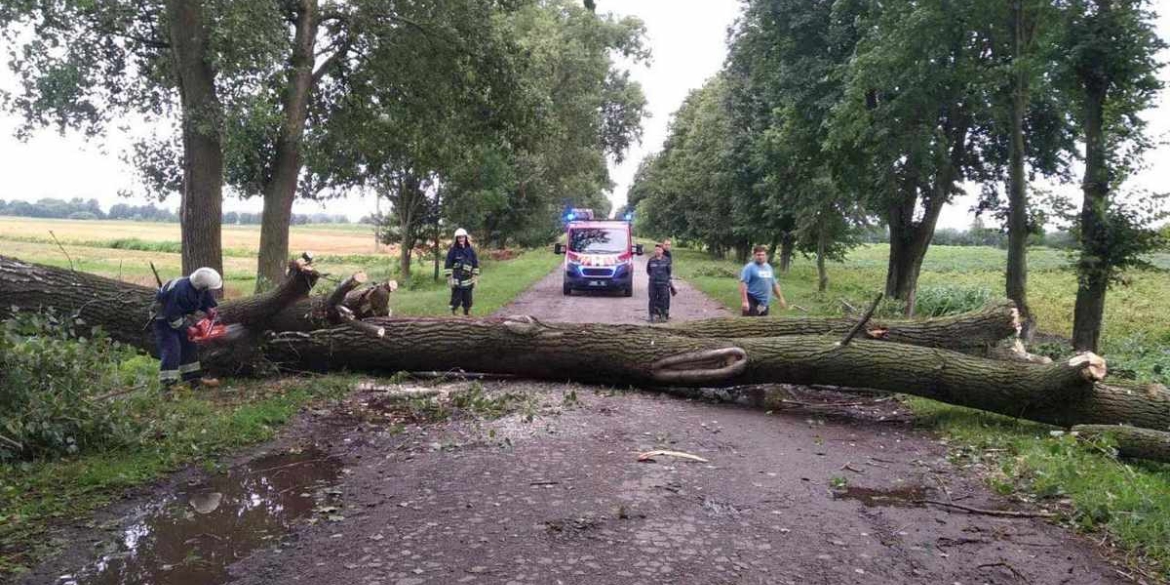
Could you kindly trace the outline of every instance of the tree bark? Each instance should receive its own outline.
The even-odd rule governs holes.
[[[828,283],[828,277],[825,263],[826,245],[826,236],[825,229],[822,225],[818,230],[817,241],[816,262],[818,273],[818,292],[826,292]]]
[[[1100,337],[1106,293],[1111,272],[1108,253],[1108,229],[1105,218],[1109,192],[1109,173],[1106,162],[1104,128],[1104,107],[1107,94],[1104,84],[1091,84],[1086,88],[1085,137],[1085,173],[1082,186],[1084,197],[1081,215],[1081,254],[1078,264],[1078,288],[1074,311],[1073,344],[1077,350],[1096,351]]]
[[[1029,234],[1027,215],[1027,198],[1025,176],[1025,150],[1024,121],[1028,99],[1027,75],[1021,64],[1025,42],[1025,28],[1023,3],[1018,1],[1013,3],[1013,65],[1016,69],[1012,84],[1011,141],[1010,148],[1008,214],[1008,247],[1006,271],[1006,296],[1014,301],[1020,313],[1021,323],[1021,336],[1026,343],[1031,343],[1035,322],[1027,302],[1027,242]]]
[[[315,42],[319,23],[316,0],[299,0],[288,82],[282,100],[282,121],[270,175],[264,187],[264,205],[262,216],[256,287],[256,292],[262,292],[281,282],[289,255],[289,237],[292,209],[302,164],[302,143],[314,81]]]
[[[781,238],[780,272],[786,273],[790,270],[795,247],[795,238],[791,232],[785,232]]]
[[[1164,462],[1170,462],[1170,432],[1142,429],[1127,426],[1111,425],[1078,425],[1070,429],[1086,439],[1094,439],[1106,437],[1116,446],[1118,454],[1123,457],[1143,459]]]
[[[222,107],[216,92],[216,72],[211,63],[208,27],[201,0],[166,0],[166,12],[176,79],[182,108],[183,186],[180,208],[183,274],[189,274],[199,267],[210,267],[223,274],[221,233],[222,211],[222,192],[224,161],[222,146]]]
[[[900,187],[902,191],[901,198],[888,206],[888,220],[890,233],[890,251],[885,294],[887,298],[896,298],[905,303],[905,313],[908,318],[914,315],[917,286],[923,260],[929,248],[942,209],[949,200],[961,175],[960,171],[966,154],[968,126],[964,121],[958,119],[943,129],[951,142],[946,162],[938,169],[928,192],[923,195],[923,214],[921,219],[915,220],[916,206],[921,188],[918,172],[915,168],[908,169]]]
[[[1013,304],[1009,300],[988,307],[980,311],[925,320],[871,320],[866,326],[865,336],[871,339],[972,353],[979,353],[1016,334],[1018,323]],[[700,338],[721,338],[728,339],[806,335],[845,335],[857,322],[853,318],[791,317],[780,319],[709,319],[673,324],[662,328],[676,335]]]

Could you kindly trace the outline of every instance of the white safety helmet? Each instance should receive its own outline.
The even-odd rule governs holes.
[[[191,283],[198,289],[203,290],[218,290],[222,288],[223,284],[221,275],[214,269],[207,267],[203,267],[196,270],[191,274],[190,279]]]
[[[457,238],[461,236],[466,237],[468,237],[468,233],[465,229],[461,228],[459,228],[454,232],[454,237]]]

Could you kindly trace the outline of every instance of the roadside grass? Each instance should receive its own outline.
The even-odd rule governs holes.
[[[152,436],[135,447],[49,461],[0,464],[0,576],[20,573],[55,546],[47,537],[51,525],[81,522],[93,511],[118,499],[126,489],[159,479],[187,465],[202,464],[214,469],[218,457],[241,447],[272,439],[278,427],[289,420],[299,409],[312,402],[341,398],[350,391],[353,379],[346,375],[255,381],[236,381],[214,392],[182,392],[166,398],[155,389],[144,390],[134,397],[139,415],[152,420]]]
[[[913,397],[903,397],[922,426],[940,433],[947,439],[952,460],[981,472],[991,487],[999,493],[1054,506],[1064,512],[1061,521],[1077,529],[1104,534],[1127,558],[1131,565],[1170,580],[1170,466],[1117,460],[1108,444],[1083,442],[1066,434],[1049,434],[1056,428]],[[1150,260],[1159,268],[1126,273],[1127,284],[1108,291],[1102,346],[1112,375],[1170,383],[1170,321],[1166,317],[1166,291],[1170,289],[1170,254],[1155,254]],[[829,291],[818,293],[815,264],[807,258],[795,258],[790,272],[779,277],[790,308],[786,315],[846,315],[844,301],[862,310],[884,286],[888,245],[869,245],[853,251],[845,262],[829,264]],[[920,280],[920,301],[925,298],[928,312],[970,309],[984,298],[1002,298],[1005,252],[990,248],[932,246],[925,260]],[[1076,280],[1065,253],[1047,249],[1029,250],[1029,298],[1043,332],[1068,337],[1071,333]],[[739,303],[737,281],[740,264],[733,260],[718,260],[695,250],[676,249],[674,273],[738,313]],[[1041,348],[1065,356],[1071,351],[1064,346]]]

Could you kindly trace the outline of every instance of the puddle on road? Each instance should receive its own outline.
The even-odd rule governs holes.
[[[842,489],[833,491],[833,498],[838,499],[849,499],[859,501],[866,506],[919,507],[927,496],[927,488],[923,486],[911,486],[887,489],[879,489],[856,487],[851,486]]]
[[[132,514],[133,522],[121,531],[115,552],[109,553],[77,575],[60,577],[58,585],[211,585],[227,581],[229,565],[259,547],[274,543],[290,530],[296,520],[312,512],[317,503],[313,492],[336,480],[341,470],[341,463],[317,448],[312,448],[294,453],[284,453],[258,458],[226,474],[216,476],[141,508]]]

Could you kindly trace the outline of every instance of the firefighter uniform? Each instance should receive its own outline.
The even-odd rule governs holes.
[[[672,284],[671,279],[671,259],[664,256],[660,258],[651,257],[647,262],[647,273],[649,277],[648,291],[649,295],[649,312],[651,321],[660,320],[666,321],[669,317],[670,301]]]
[[[447,256],[445,266],[445,274],[452,289],[451,293],[450,308],[453,315],[458,308],[462,307],[464,315],[468,315],[473,303],[473,289],[480,272],[477,256],[472,247],[468,244],[462,246],[457,243],[450,248]]]
[[[217,306],[213,291],[196,287],[187,276],[166,282],[157,292],[154,310],[153,329],[161,361],[159,379],[164,386],[170,386],[181,380],[196,383],[202,376],[197,347],[187,336],[187,316],[197,312],[209,312]]]

